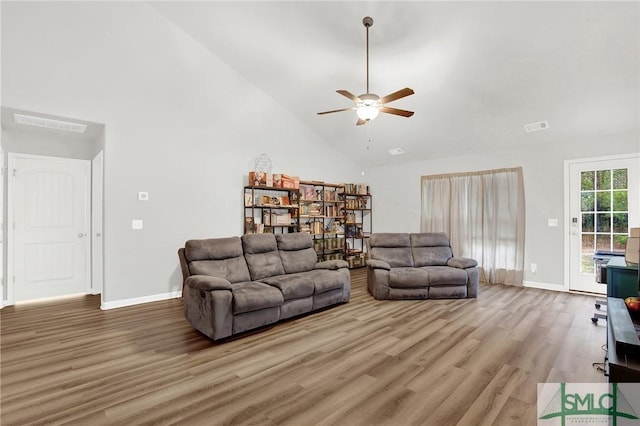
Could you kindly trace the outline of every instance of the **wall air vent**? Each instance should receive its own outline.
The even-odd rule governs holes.
[[[64,131],[70,132],[83,133],[87,130],[87,125],[57,120],[46,118],[14,113],[14,119],[16,124],[28,125],[32,126]]]
[[[525,131],[528,133],[543,130],[549,129],[549,125],[547,121],[545,120],[546,121],[542,121],[534,123],[530,123],[525,125]]]
[[[404,151],[400,148],[394,148],[387,151],[392,155],[399,155],[404,154]]]

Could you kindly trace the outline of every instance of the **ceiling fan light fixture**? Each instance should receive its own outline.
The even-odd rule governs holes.
[[[357,108],[356,112],[358,117],[363,120],[368,121],[375,119],[378,116],[381,105],[376,101],[369,101],[365,100],[357,104]]]

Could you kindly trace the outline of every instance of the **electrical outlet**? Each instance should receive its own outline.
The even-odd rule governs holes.
[[[143,229],[143,220],[132,220],[131,224],[131,228],[134,230],[138,230]]]
[[[535,274],[537,271],[537,264],[535,263],[531,263],[530,265],[531,273]]]

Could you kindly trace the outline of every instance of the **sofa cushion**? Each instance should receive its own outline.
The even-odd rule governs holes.
[[[188,240],[185,244],[185,257],[188,262],[200,260],[221,260],[229,258],[238,257],[243,255],[243,249],[241,241],[239,237],[232,237],[228,238],[197,239]]]
[[[393,248],[398,247],[410,247],[410,235],[407,233],[375,233],[370,236],[369,243],[372,247],[389,247]]]
[[[402,267],[400,268],[392,268],[389,272],[389,287],[396,288],[423,288],[429,285],[428,275],[427,271],[423,269],[409,268]]]
[[[225,238],[194,240],[190,240],[185,243],[185,249],[184,254],[188,264],[189,271],[191,275],[209,275],[225,279],[232,283],[250,280],[250,274],[243,253],[242,243],[239,237],[233,237],[229,238]]]
[[[448,237],[446,233],[415,233],[410,235],[412,249],[415,267],[439,265],[447,265],[447,261],[453,256]]]
[[[232,284],[233,302],[233,313],[237,314],[254,311],[262,309],[281,306],[284,300],[281,292],[276,288],[266,284],[257,282],[242,282]]]
[[[311,274],[305,273],[295,273],[271,277],[266,277],[260,280],[262,282],[277,288],[282,292],[284,300],[288,300],[310,296],[314,294],[314,278]]]
[[[336,289],[340,289],[344,288],[343,275],[338,272],[340,271],[321,269],[317,269],[319,270],[314,270],[307,273],[312,277],[314,286],[314,294],[317,294]]]
[[[427,271],[430,286],[445,285],[466,285],[468,280],[468,275],[465,270],[446,266],[427,266],[429,267],[420,268]]]
[[[447,265],[448,260],[452,257],[452,251],[450,247],[446,246],[442,246],[438,247],[413,247],[412,249],[415,267],[430,266],[442,266]]]
[[[313,238],[310,234],[304,233],[289,233],[285,234],[280,234],[276,235],[277,245],[284,270],[287,274],[309,271],[313,269],[317,261],[317,254],[313,247]]]
[[[410,247],[399,247],[395,248],[385,247],[373,247],[372,245],[369,255],[372,260],[381,260],[387,263],[391,268],[400,267],[413,267],[413,259],[412,252]]]
[[[414,266],[410,243],[410,236],[406,233],[381,233],[377,234],[372,234],[368,242],[370,250],[369,255],[370,259],[381,260],[387,263],[392,267],[410,267]]]
[[[284,269],[277,247],[276,237],[272,234],[267,233],[265,234],[246,234],[241,237],[244,255],[252,280],[256,281],[266,277],[281,275],[285,273]]]
[[[410,235],[411,245],[413,247],[425,247],[446,246],[450,246],[450,241],[446,233],[413,233]]]

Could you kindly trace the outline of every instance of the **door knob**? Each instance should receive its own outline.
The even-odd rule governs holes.
[[[81,238],[87,236],[87,235],[88,234],[84,233],[80,232],[82,233],[78,233],[78,237]]]

